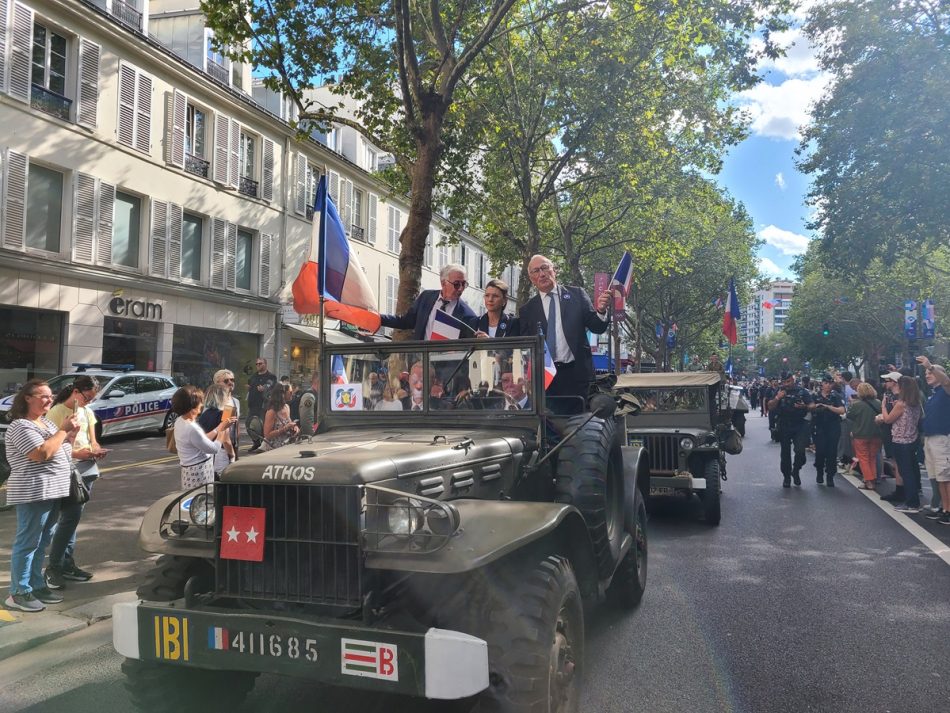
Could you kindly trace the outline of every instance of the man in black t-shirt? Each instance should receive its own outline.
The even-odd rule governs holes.
[[[768,403],[769,412],[775,414],[781,453],[780,465],[783,477],[783,487],[790,488],[792,480],[797,485],[801,485],[800,470],[805,464],[806,460],[805,454],[808,436],[808,422],[804,419],[813,400],[810,393],[797,384],[793,373],[781,372],[781,387]],[[792,459],[792,450],[794,446],[794,463]]]
[[[814,429],[816,480],[818,484],[824,483],[829,487],[834,487],[834,477],[836,473],[837,450],[841,432],[841,416],[845,413],[843,397],[834,387],[834,378],[827,374],[822,377],[820,391],[814,398],[814,402],[808,407],[812,414]]]
[[[277,377],[267,369],[267,359],[258,356],[255,364],[257,372],[248,379],[248,420],[255,416],[263,420],[265,406],[271,390],[277,382]],[[256,452],[261,446],[261,439],[252,437],[252,447],[249,452]],[[247,433],[251,433],[250,428]]]

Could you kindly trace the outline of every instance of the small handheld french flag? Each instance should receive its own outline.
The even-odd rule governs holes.
[[[454,340],[459,339],[463,328],[471,329],[463,322],[441,310],[437,310],[434,317],[431,335],[431,340]]]
[[[625,297],[628,295],[632,280],[632,258],[629,252],[625,252],[615,273],[609,285],[609,289],[619,288]]]
[[[545,341],[544,348],[544,389],[547,390],[547,389],[553,381],[557,373],[557,370],[552,358],[546,342]]]

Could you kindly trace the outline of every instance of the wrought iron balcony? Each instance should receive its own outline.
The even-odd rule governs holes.
[[[206,61],[207,63],[207,73],[211,75],[214,78],[226,85],[229,85],[229,75],[226,68],[214,60],[209,57]]]
[[[356,225],[350,225],[350,237],[357,240],[364,241],[365,237],[364,228],[360,226]]]
[[[111,7],[111,14],[124,24],[138,31],[142,32],[143,22],[143,13],[139,11],[132,5],[122,0],[112,0]]]
[[[313,220],[314,214],[314,207],[309,205],[307,206],[306,207],[306,218],[309,220]]]
[[[37,84],[31,84],[31,106],[44,112],[60,118],[66,121],[70,121],[70,108],[73,100],[49,90]]]
[[[240,176],[239,191],[241,194],[256,198],[258,197],[258,182],[244,176]]]
[[[185,158],[184,168],[187,172],[206,178],[208,177],[210,163],[208,161],[202,158],[186,153]]]

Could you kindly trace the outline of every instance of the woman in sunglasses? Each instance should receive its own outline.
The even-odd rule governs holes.
[[[233,461],[238,459],[240,420],[241,415],[240,410],[240,403],[238,399],[234,397],[233,393],[235,386],[235,376],[232,371],[225,369],[220,369],[213,376],[213,385],[223,387],[227,394],[227,398],[224,402],[224,409],[230,407],[231,411],[227,416],[238,419],[233,424],[230,429],[229,437],[230,443],[233,448]]]

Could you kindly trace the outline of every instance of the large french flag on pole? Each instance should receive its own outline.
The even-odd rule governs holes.
[[[632,258],[629,252],[625,252],[615,273],[609,285],[609,289],[619,288],[625,298],[628,294],[632,280]]]
[[[722,329],[723,333],[732,345],[736,344],[738,339],[737,330],[737,322],[741,318],[741,314],[734,282],[734,278],[730,278],[729,291],[725,307]]]
[[[375,297],[355,253],[350,248],[343,225],[335,206],[327,191],[326,175],[320,179],[316,195],[310,255],[300,270],[292,286],[295,311],[299,314],[320,314],[319,296],[323,295],[325,316],[355,325],[372,333],[380,328],[380,317]]]

